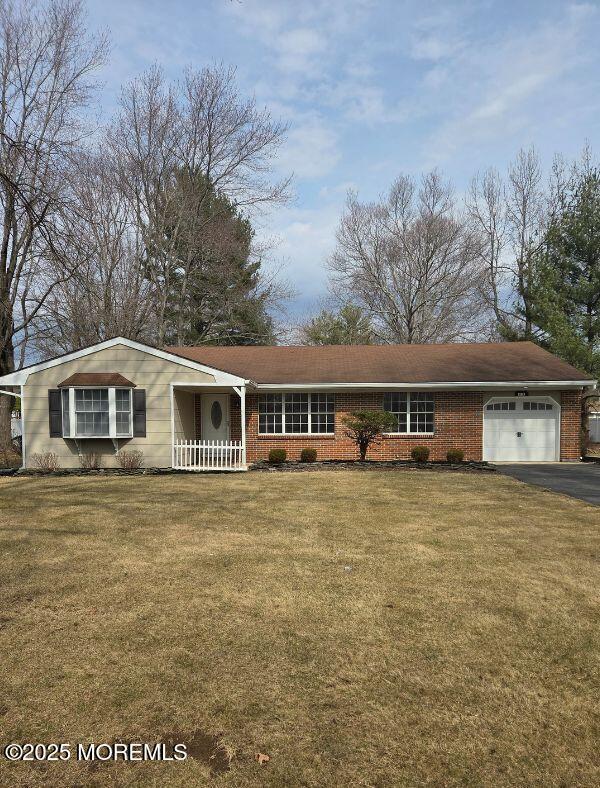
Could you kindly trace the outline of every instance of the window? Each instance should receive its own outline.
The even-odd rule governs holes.
[[[314,433],[334,433],[334,396],[327,394],[311,394],[311,431]]]
[[[131,389],[115,389],[116,430],[116,436],[129,436],[131,433]]]
[[[516,408],[516,401],[503,401],[501,402],[490,403],[485,407],[489,411],[514,411]]]
[[[553,408],[552,404],[544,402],[532,401],[523,401],[523,409],[527,411],[546,410],[552,410]]]
[[[259,434],[330,434],[334,432],[334,395],[326,394],[288,393],[286,394],[268,394],[259,396]]]
[[[285,433],[308,433],[309,405],[309,394],[285,394]]]
[[[282,407],[283,395],[277,394],[262,395],[259,399],[259,433],[282,433]]]
[[[75,389],[75,414],[76,436],[87,437],[109,437],[109,412],[108,389]]]
[[[211,423],[214,429],[217,430],[219,429],[222,423],[223,414],[221,405],[220,401],[215,399],[212,404],[210,414]]]
[[[63,438],[111,438],[132,436],[132,391],[128,388],[69,388],[61,388],[62,421]]]
[[[434,429],[434,399],[432,394],[419,392],[392,392],[384,394],[383,409],[394,415],[397,421],[396,433],[432,433]]]
[[[409,398],[410,404],[410,432],[433,432],[434,426],[434,406],[433,395],[426,393],[411,393]]]
[[[384,394],[383,405],[383,409],[389,412],[397,418],[397,428],[394,432],[403,433],[408,432],[408,393],[396,392]]]

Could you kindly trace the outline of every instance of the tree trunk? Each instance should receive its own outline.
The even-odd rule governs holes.
[[[7,395],[0,395],[0,450],[6,450],[10,449],[12,445],[11,422],[11,417],[15,401],[14,397]],[[0,349],[0,377],[14,372],[14,355],[12,342],[8,342],[4,347]]]
[[[359,446],[360,459],[361,461],[365,461],[368,447],[368,443],[360,443]]]

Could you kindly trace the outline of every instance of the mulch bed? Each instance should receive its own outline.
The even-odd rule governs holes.
[[[251,464],[248,469],[251,472],[306,472],[340,470],[371,471],[376,470],[392,471],[409,470],[428,470],[477,473],[484,472],[496,472],[497,468],[485,462],[467,462],[452,464],[444,461],[421,463],[407,460],[389,461],[349,461],[331,460],[308,463],[287,461],[280,464],[271,464],[266,461]],[[126,476],[149,475],[189,475],[192,471],[164,468],[144,468],[129,470],[118,468],[84,469],[80,468],[60,468],[55,471],[44,471],[33,469],[9,468],[11,469],[0,469],[0,476],[50,476],[55,477],[78,476]],[[231,471],[213,470],[201,473],[231,473]]]
[[[353,461],[332,460],[309,463],[287,461],[280,464],[272,464],[264,461],[253,464],[249,467],[249,471],[270,472],[284,471],[291,472],[334,470],[357,470],[361,471],[378,470],[429,470],[471,472],[496,472],[497,468],[485,462],[466,462],[453,464],[443,461],[419,463],[409,460],[383,461]]]
[[[75,476],[126,476],[149,475],[165,475],[186,474],[190,472],[167,468],[144,468],[136,469],[106,468],[94,469],[72,468],[60,468],[54,471],[45,471],[28,468],[24,469],[11,469],[3,474],[0,470],[0,475],[41,476],[52,476],[56,477]]]

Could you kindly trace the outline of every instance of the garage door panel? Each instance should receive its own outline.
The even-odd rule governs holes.
[[[507,401],[496,403],[491,409],[486,405],[484,412],[484,459],[491,461],[552,461],[557,459],[558,416],[560,411],[557,406],[551,403],[547,406],[542,406],[543,401],[539,399],[540,409],[535,408],[537,400],[529,401],[527,409],[524,409],[522,400]]]

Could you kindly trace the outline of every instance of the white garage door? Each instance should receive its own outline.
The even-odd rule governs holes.
[[[539,398],[523,397],[490,400],[484,407],[484,461],[558,461],[559,417],[559,406],[550,398]]]

